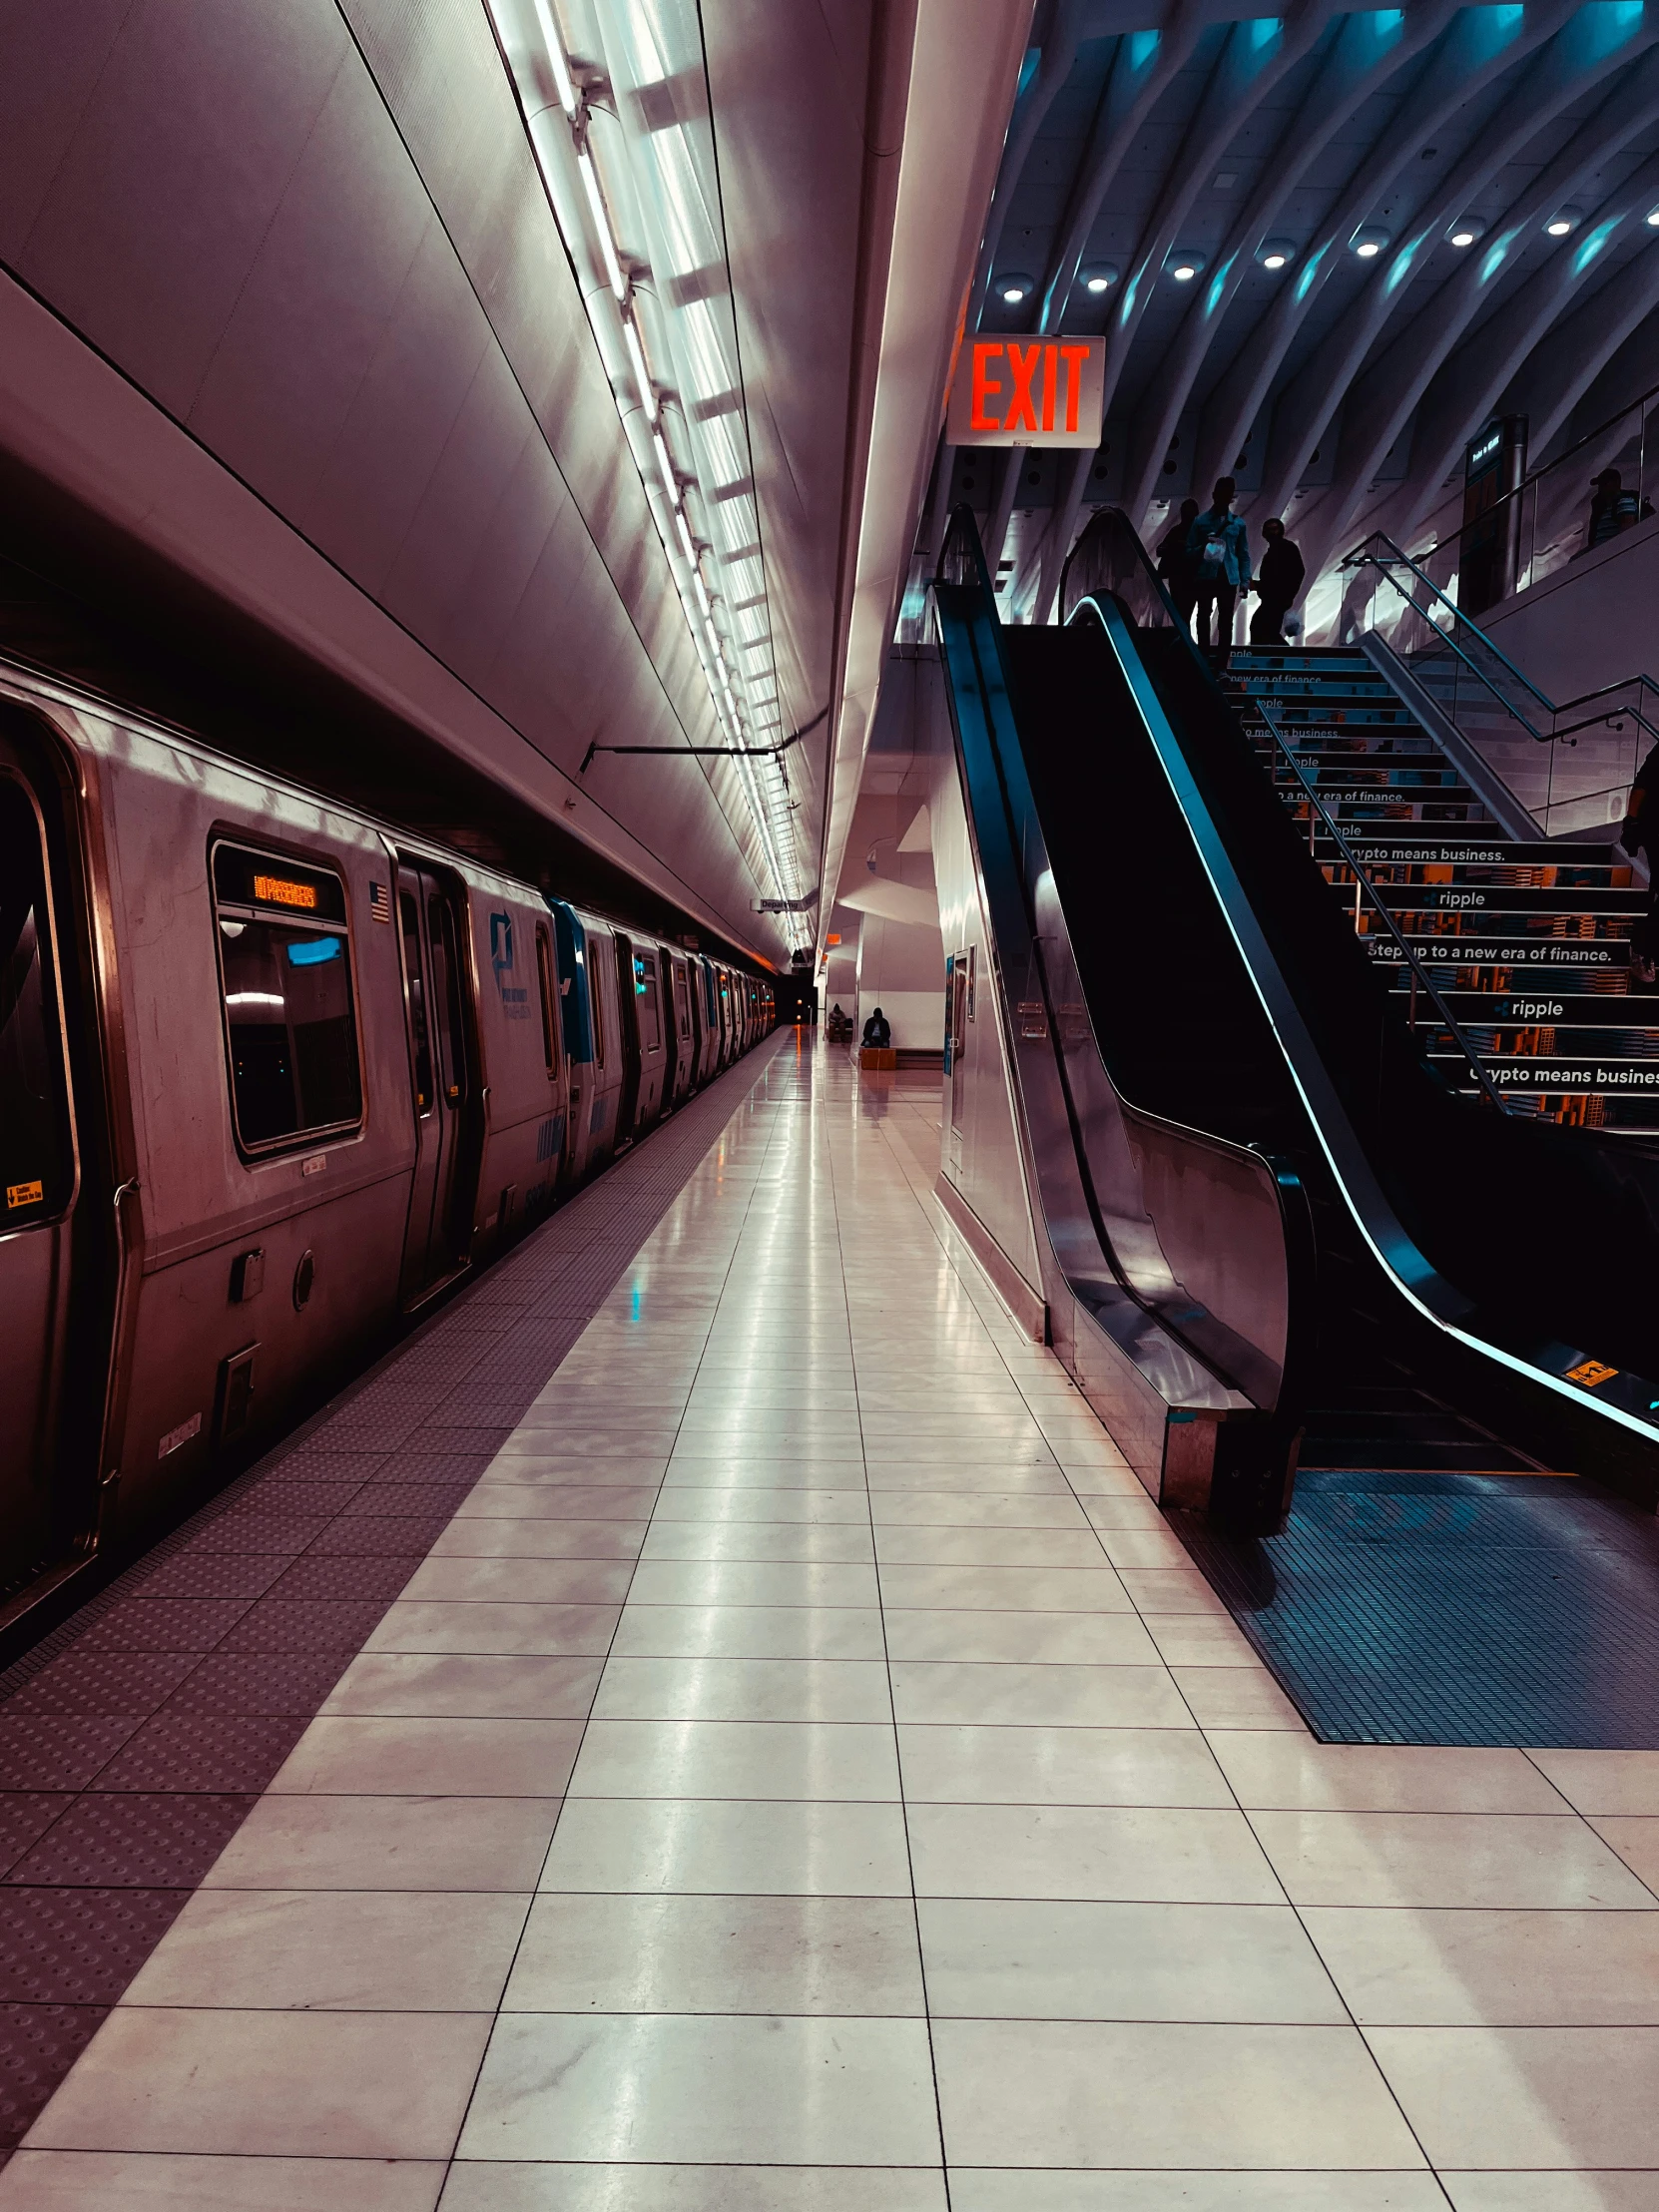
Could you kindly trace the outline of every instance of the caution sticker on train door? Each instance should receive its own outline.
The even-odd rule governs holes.
[[[44,1196],[43,1181],[36,1179],[7,1186],[6,1194],[8,1211],[41,1203]]]

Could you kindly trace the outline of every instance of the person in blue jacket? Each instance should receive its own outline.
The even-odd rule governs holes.
[[[1225,475],[1216,482],[1211,506],[1195,519],[1187,536],[1187,554],[1197,581],[1197,640],[1202,647],[1210,647],[1212,610],[1215,616],[1215,645],[1224,663],[1232,642],[1235,610],[1240,592],[1248,589],[1252,577],[1247,525],[1231,510],[1237,489],[1234,478]]]

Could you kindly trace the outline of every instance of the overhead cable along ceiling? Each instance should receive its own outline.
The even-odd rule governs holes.
[[[1372,527],[1402,536],[1457,520],[1463,448],[1496,412],[1530,415],[1534,463],[1578,433],[1580,403],[1612,412],[1659,376],[1659,9],[1624,0],[1347,10],[1308,0],[1269,18],[1174,0],[1040,0],[969,304],[969,325],[998,335],[1070,328],[1107,340],[1105,437],[1095,454],[943,452],[921,538],[923,575],[953,498],[976,507],[1010,615],[1048,620],[1065,552],[1093,503],[1123,504],[1141,529],[1161,530],[1171,507],[1233,473],[1247,518],[1284,512],[1329,600],[1343,553]]]
[[[730,774],[710,776],[717,795],[739,802],[751,827],[752,862],[775,900],[799,901],[805,888],[786,754],[758,752],[785,738],[700,21],[695,0],[485,0],[617,405],[619,427],[639,470],[705,677],[722,742],[737,749]],[[811,922],[799,916],[785,922],[795,944],[810,941]]]

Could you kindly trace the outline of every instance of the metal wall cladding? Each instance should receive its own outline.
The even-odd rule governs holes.
[[[32,0],[9,13],[0,98],[0,256],[46,303],[544,756],[573,775],[589,742],[718,743],[708,692],[480,0],[287,0],[278,8],[227,8],[217,0],[92,0],[70,12]],[[732,763],[676,765],[600,756],[585,784],[602,809],[659,860],[666,878],[745,941],[783,942],[753,914],[755,841]]]

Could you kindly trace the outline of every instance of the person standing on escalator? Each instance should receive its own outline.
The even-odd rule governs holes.
[[[1255,589],[1261,600],[1249,626],[1252,645],[1284,644],[1283,624],[1304,584],[1306,568],[1298,547],[1287,537],[1282,519],[1270,518],[1263,526],[1265,545]]]
[[[1188,540],[1199,511],[1198,501],[1188,498],[1182,502],[1179,516],[1157,546],[1157,569],[1184,626],[1190,632],[1198,585],[1196,566],[1188,551]]]
[[[1211,507],[1195,519],[1189,530],[1187,548],[1197,573],[1198,642],[1202,648],[1211,646],[1212,609],[1215,615],[1215,649],[1224,667],[1232,644],[1234,616],[1239,593],[1250,588],[1251,572],[1247,525],[1231,511],[1237,488],[1233,477],[1225,476],[1216,482]]]

